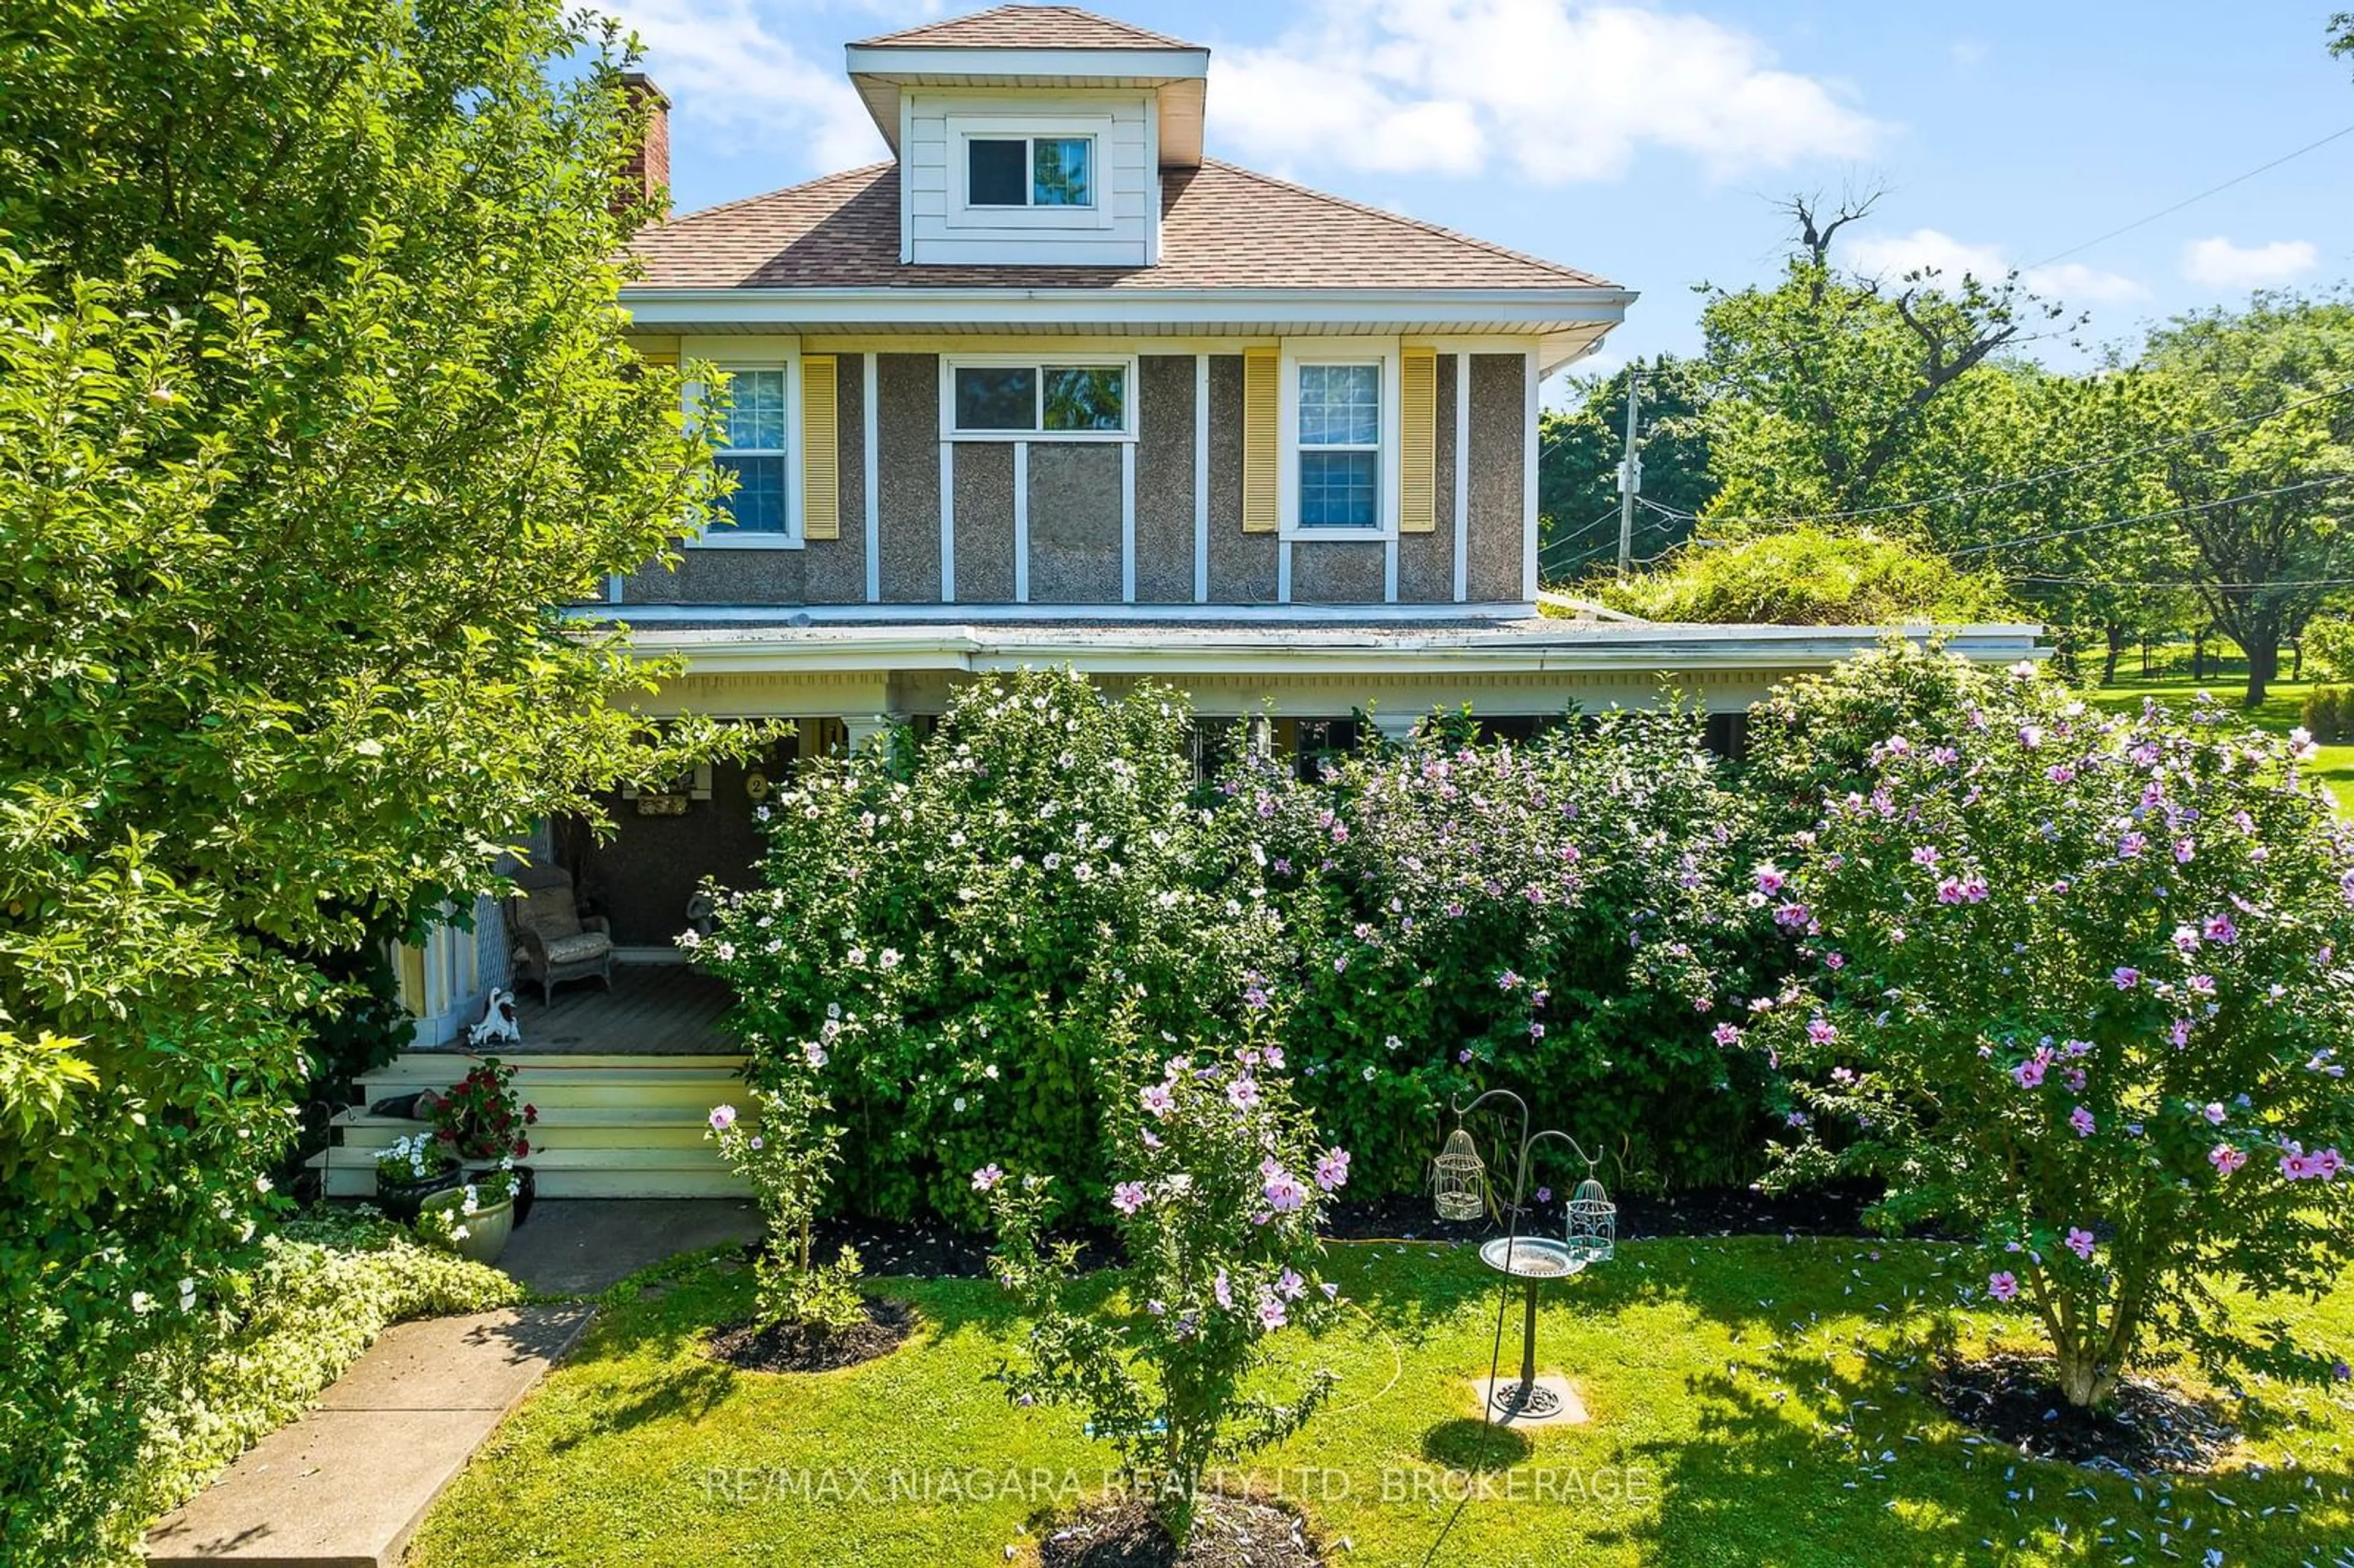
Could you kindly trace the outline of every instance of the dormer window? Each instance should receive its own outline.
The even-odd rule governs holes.
[[[1094,139],[1087,136],[1002,137],[976,135],[967,138],[969,206],[979,207],[1088,207],[1094,206]]]
[[[1142,207],[1135,192],[1119,182],[1123,169],[1119,122],[1113,114],[1069,113],[947,112],[940,121],[945,134],[935,155],[948,164],[938,182],[949,188],[935,195],[916,185],[908,199],[920,225],[929,206],[945,229],[991,236],[990,243],[1017,236],[1053,246],[1056,236],[1100,244],[1123,210],[1132,228]],[[1055,259],[1060,252],[1023,255],[1023,260]]]

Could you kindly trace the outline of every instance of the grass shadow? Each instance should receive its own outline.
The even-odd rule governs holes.
[[[1425,1431],[1419,1449],[1425,1460],[1447,1469],[1477,1474],[1502,1472],[1527,1459],[1534,1452],[1532,1441],[1522,1432],[1476,1418],[1461,1418],[1442,1422]]]

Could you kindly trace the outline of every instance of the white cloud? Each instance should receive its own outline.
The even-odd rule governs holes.
[[[2012,265],[1999,245],[1967,242],[1933,228],[1922,228],[1903,236],[1860,236],[1845,246],[1847,262],[1862,273],[1893,280],[1916,270],[1935,270],[1947,283],[1957,283],[1966,272],[1987,283],[1998,283],[2009,275]],[[2070,304],[2122,303],[2147,296],[2147,288],[2130,277],[2073,262],[2025,270],[2020,280],[2030,291]]]
[[[1542,184],[1622,175],[1639,149],[1654,145],[1693,155],[1714,179],[1789,165],[1812,157],[1858,157],[1872,150],[1884,127],[1847,105],[1820,79],[1774,68],[1772,54],[1760,40],[1701,16],[1567,0],[1320,0],[1315,20],[1266,48],[1223,48],[1213,55],[1212,131],[1264,159],[1320,163],[1391,174],[1473,174],[1500,157]]]
[[[2221,291],[2242,291],[2282,285],[2314,269],[2320,260],[2316,245],[2307,241],[2279,241],[2243,248],[2220,236],[2190,242],[2184,249],[2181,264],[2184,276],[2192,282]]]
[[[644,69],[672,100],[673,119],[748,137],[774,138],[791,163],[780,166],[779,180],[868,163],[886,155],[886,147],[836,61],[813,64],[762,21],[751,0],[621,0],[618,7],[624,24],[637,32],[646,48]]]

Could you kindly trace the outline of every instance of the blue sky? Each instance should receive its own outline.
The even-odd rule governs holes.
[[[1772,203],[1781,193],[1880,185],[1887,192],[1844,259],[1867,270],[2030,266],[2354,123],[2354,66],[2323,51],[2328,0],[2190,4],[1983,3],[1966,7],[1866,1],[1585,5],[1567,0],[1120,0],[1090,7],[1213,48],[1208,130],[1211,154],[1600,273],[1643,291],[1626,324],[1585,369],[1697,344],[1695,282],[1737,285],[1771,275],[1786,227]],[[844,42],[973,5],[841,0],[612,0],[649,45],[647,69],[673,97],[673,186],[681,211],[749,195],[885,155],[841,74]],[[2092,317],[2088,342],[2130,344],[2143,323],[2274,285],[2322,290],[2354,274],[2354,133],[2181,211],[2072,255],[2030,280]],[[2083,364],[2084,354],[2056,341],[2038,349],[2058,366]]]

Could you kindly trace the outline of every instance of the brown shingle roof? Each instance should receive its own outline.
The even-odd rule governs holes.
[[[903,265],[899,258],[899,176],[896,164],[875,164],[698,212],[642,232],[630,248],[644,267],[637,286],[650,288],[812,288],[949,287],[1179,289],[1225,288],[1502,289],[1609,288],[1604,280],[1440,228],[1212,160],[1194,171],[1164,170],[1161,262],[1153,266]]]
[[[1198,47],[1071,6],[1009,5],[860,41],[852,48],[990,48],[1101,49],[1193,49]]]

